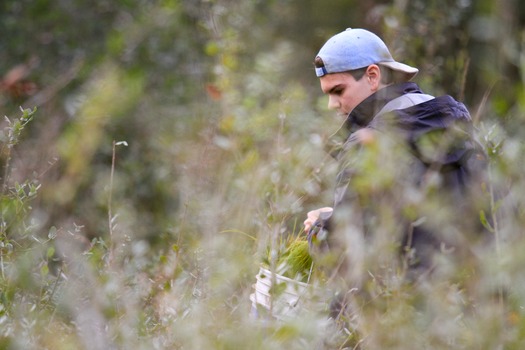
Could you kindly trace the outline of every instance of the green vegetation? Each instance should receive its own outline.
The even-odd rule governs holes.
[[[465,1],[321,1],[141,0],[95,1],[8,0],[0,2],[0,145],[0,349],[335,349],[360,346],[371,349],[523,348],[525,341],[524,223],[525,173],[523,160],[524,62],[525,6],[519,2]],[[361,295],[353,290],[351,313],[337,325],[326,321],[334,280],[312,279],[313,288],[293,318],[253,318],[250,297],[261,262],[269,257],[268,266],[277,268],[277,256],[290,232],[299,232],[307,211],[330,204],[337,165],[325,151],[329,136],[336,132],[339,123],[327,109],[310,61],[326,38],[348,26],[368,28],[381,33],[397,58],[421,69],[415,81],[430,94],[448,93],[465,102],[474,117],[478,137],[490,157],[490,169],[476,195],[467,200],[472,209],[461,232],[453,224],[467,215],[447,211],[431,177],[424,193],[405,186],[399,164],[382,155],[396,148],[388,139],[369,144],[356,166],[363,171],[353,184],[358,194],[377,203],[374,239],[365,245],[354,237],[348,259],[355,263],[350,275],[364,271]],[[440,260],[438,278],[432,283],[407,283],[405,265],[395,259],[400,218],[416,225],[421,217],[463,240],[457,260]],[[356,230],[351,209],[342,223],[350,234]],[[479,238],[482,225],[491,239]],[[440,141],[434,134],[423,147]]]

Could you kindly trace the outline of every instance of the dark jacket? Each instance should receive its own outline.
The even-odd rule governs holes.
[[[334,216],[345,201],[355,200],[351,181],[355,170],[346,158],[359,156],[358,152],[351,153],[361,146],[355,138],[356,131],[365,128],[371,128],[380,135],[393,132],[397,134],[413,157],[409,172],[414,186],[421,186],[430,169],[439,173],[441,179],[440,188],[450,196],[450,203],[462,211],[463,199],[474,174],[484,166],[484,155],[474,137],[471,117],[465,106],[449,96],[441,96],[401,110],[395,110],[380,116],[375,116],[387,103],[402,95],[422,92],[415,83],[409,82],[389,86],[368,97],[349,114],[345,124],[346,137],[343,142],[336,143],[337,147],[331,150],[332,155],[342,163],[337,182],[334,207]],[[410,238],[406,229],[401,242],[402,252],[412,251],[417,253],[412,258],[411,268],[428,269],[432,264],[428,250],[439,250],[443,245],[442,237],[423,225],[410,228]],[[338,232],[332,232],[332,218],[326,218],[317,222],[308,235],[312,252],[318,250],[320,245],[330,249],[330,241],[323,239]],[[421,141],[433,133],[439,138],[441,134],[455,132],[445,149],[431,149]],[[364,208],[365,216],[368,208]]]

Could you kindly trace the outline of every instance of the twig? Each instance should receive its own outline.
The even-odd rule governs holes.
[[[494,190],[492,172],[492,168],[489,163],[488,169],[489,185],[490,199],[491,215],[495,239],[496,251],[496,256],[499,264],[501,263],[501,259],[500,234],[499,225],[496,213],[496,210]],[[502,287],[500,283],[498,283],[498,296],[499,302],[501,307],[503,307],[503,291]]]
[[[113,258],[113,226],[112,203],[112,197],[113,183],[115,166],[116,158],[116,146],[121,145],[127,146],[127,141],[121,141],[117,142],[113,139],[112,148],[112,159],[110,177],[109,191],[108,200],[108,219],[109,231],[110,241],[108,249],[109,249],[109,262],[111,262]]]
[[[0,249],[0,268],[1,272],[2,280],[5,280],[4,263],[3,258],[3,249]]]
[[[460,86],[459,97],[459,101],[463,101],[465,97],[465,89],[467,78],[467,74],[469,69],[470,63],[470,57],[467,57],[464,67],[461,81]]]
[[[112,242],[113,233],[112,216],[112,192],[113,186],[114,170],[115,166],[116,150],[116,142],[117,141],[113,140],[112,147],[112,159],[110,177],[109,191],[108,200],[108,221],[109,227],[110,241],[111,239],[110,245]]]

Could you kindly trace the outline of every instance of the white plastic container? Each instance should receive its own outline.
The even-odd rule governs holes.
[[[294,280],[272,272],[265,268],[261,267],[256,277],[256,282],[253,286],[255,292],[249,296],[252,303],[252,314],[256,317],[260,316],[262,310],[266,313],[279,319],[296,315],[301,306],[301,302],[307,295],[311,286],[309,284]],[[272,280],[275,280],[276,288],[272,289]]]

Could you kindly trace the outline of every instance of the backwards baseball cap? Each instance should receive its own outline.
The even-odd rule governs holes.
[[[371,32],[363,29],[355,29],[349,28],[344,31],[331,37],[320,50],[316,58],[321,58],[324,66],[316,66],[316,76],[320,77],[326,74],[343,72],[363,68],[373,64],[378,64],[399,72],[404,73],[407,81],[411,79],[418,73],[418,69],[394,60],[386,45],[378,36]]]

